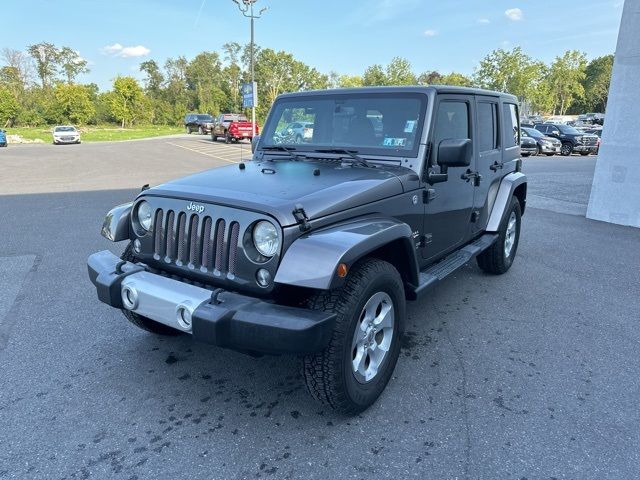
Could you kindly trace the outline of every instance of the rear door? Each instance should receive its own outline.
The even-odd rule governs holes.
[[[471,233],[477,233],[483,230],[488,220],[490,199],[495,198],[503,173],[501,136],[500,105],[498,97],[484,96],[475,96],[477,134],[476,141],[477,149],[476,164],[475,169],[481,176],[474,189],[474,205],[471,220]]]
[[[474,182],[465,180],[461,176],[467,171],[467,167],[450,167],[448,171],[448,181],[429,186],[430,198],[425,206],[423,256],[426,261],[433,261],[459,246],[469,238],[470,222],[474,193]],[[475,104],[473,95],[463,95],[451,94],[437,96],[433,123],[431,165],[432,172],[438,173],[440,168],[437,164],[438,145],[444,139],[474,139],[473,122],[475,111]],[[474,168],[477,148],[474,144],[473,156],[469,170]]]

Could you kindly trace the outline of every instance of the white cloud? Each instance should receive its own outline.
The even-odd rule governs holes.
[[[431,29],[428,29],[424,31],[423,34],[425,37],[433,37],[437,35],[439,33],[435,30]]]
[[[519,8],[506,9],[505,14],[510,20],[515,21],[519,21],[523,19],[523,13],[521,9]]]
[[[124,46],[118,43],[114,43],[116,44],[106,46],[102,48],[102,53],[107,55],[125,58],[140,57],[146,56],[150,53],[150,49],[142,45],[132,46]]]
[[[482,24],[489,24],[490,22],[491,21],[487,18],[479,18],[477,21],[477,23]]]

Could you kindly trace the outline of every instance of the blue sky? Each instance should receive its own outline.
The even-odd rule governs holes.
[[[614,51],[623,4],[622,0],[513,0],[506,1],[454,0],[258,0],[257,7],[269,7],[263,18],[256,23],[256,42],[262,46],[289,51],[299,59],[326,73],[331,70],[349,74],[361,74],[366,67],[374,63],[386,64],[393,56],[403,56],[410,60],[415,71],[437,70],[445,74],[455,70],[470,75],[480,59],[493,49],[520,46],[531,56],[548,62],[567,49],[580,49],[591,58]],[[104,90],[117,74],[139,76],[138,64],[149,57],[161,63],[168,57],[184,55],[189,59],[202,50],[217,50],[227,41],[247,42],[249,35],[249,25],[231,0],[205,0],[202,8],[203,0],[115,0],[101,1],[79,0],[2,0],[0,7],[0,48],[25,49],[26,45],[43,41],[73,47],[90,62],[91,73],[79,80],[96,83]]]

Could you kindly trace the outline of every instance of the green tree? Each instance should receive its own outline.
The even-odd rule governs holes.
[[[87,66],[88,62],[83,58],[80,55],[77,51],[68,47],[64,47],[58,51],[58,60],[60,67],[66,78],[68,84],[73,83],[78,75],[89,73],[89,69]]]
[[[226,63],[222,73],[223,83],[222,89],[228,97],[226,108],[231,111],[238,111],[240,108],[240,88],[243,78],[243,71],[240,63],[241,59],[242,47],[238,42],[230,42],[223,45],[224,60]]]
[[[121,123],[121,127],[134,124],[135,122],[148,116],[148,103],[144,96],[143,90],[138,83],[133,77],[123,77],[119,76],[114,80],[112,93],[110,91],[109,103],[111,115]]]
[[[553,114],[565,115],[567,111],[574,101],[579,100],[584,97],[584,90],[583,82],[585,79],[585,72],[587,63],[585,54],[575,50],[565,52],[562,56],[556,58],[550,67],[547,79],[553,100]]]
[[[412,71],[411,63],[407,59],[400,57],[394,57],[386,68],[386,85],[413,85],[417,84],[417,79],[415,75]]]
[[[454,72],[440,77],[441,84],[446,85],[468,87],[472,87],[473,83],[472,79],[460,73]]]
[[[50,108],[49,115],[50,119],[57,123],[61,123],[86,124],[96,113],[94,102],[92,103],[90,87],[82,85],[58,83],[54,88],[54,101]]]
[[[59,50],[52,44],[45,42],[40,43],[29,46],[27,50],[29,54],[35,62],[37,74],[41,82],[41,86],[45,89],[50,87],[57,76],[60,59]]]
[[[144,81],[146,93],[150,96],[155,98],[159,98],[161,93],[162,88],[165,78],[155,60],[150,60],[140,63],[139,70],[147,75]]]
[[[510,51],[502,49],[495,50],[489,54],[482,60],[474,75],[474,83],[483,88],[511,93],[516,96],[523,102],[528,102],[541,79],[545,64],[535,61],[524,53],[519,46]]]
[[[583,103],[585,110],[599,112],[604,112],[606,108],[613,66],[614,60],[613,54],[594,58],[587,66],[585,70],[585,78],[583,83],[585,94]]]
[[[363,76],[363,85],[368,86],[382,86],[387,85],[387,80],[385,72],[382,66],[378,64],[374,64],[366,69]]]
[[[315,69],[295,59],[292,54],[282,51],[277,52],[271,49],[261,49],[257,55],[255,67],[259,93],[258,108],[258,117],[264,118],[275,98],[281,93],[303,90],[327,88],[329,80],[328,76],[322,74]]]
[[[0,86],[0,125],[5,126],[5,127],[13,122],[18,114],[19,109],[19,105],[17,100],[13,93],[7,88],[3,86]]]
[[[225,99],[224,93],[220,87],[222,80],[222,72],[220,59],[218,54],[214,52],[202,52],[195,57],[187,66],[185,71],[187,87],[191,95],[191,99],[190,108],[202,112],[206,112],[215,115],[220,114],[221,105]]]

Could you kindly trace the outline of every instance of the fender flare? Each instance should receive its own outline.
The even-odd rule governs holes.
[[[497,232],[499,229],[507,208],[515,191],[520,185],[527,184],[527,177],[523,174],[519,172],[512,172],[504,177],[501,181],[487,224],[486,231],[489,232]],[[524,212],[524,204],[523,206],[523,214]]]
[[[118,205],[109,211],[105,217],[101,230],[101,235],[111,241],[116,242],[130,239],[130,223],[131,211],[133,203],[128,203],[126,204]]]
[[[403,250],[403,255],[410,255],[404,278],[405,282],[416,285],[418,281],[418,264],[411,229],[407,224],[389,217],[364,217],[339,224],[307,234],[294,241],[284,254],[274,280],[276,284],[280,284],[327,290],[340,286],[345,280],[336,275],[338,264],[344,263],[350,268],[356,261],[370,253],[393,242],[398,242]]]

